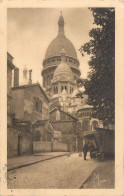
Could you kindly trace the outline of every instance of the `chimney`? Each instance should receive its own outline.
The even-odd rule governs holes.
[[[32,84],[32,70],[29,70],[29,84]]]
[[[26,80],[27,80],[27,69],[25,64],[25,67],[23,71],[23,79]]]
[[[14,87],[19,86],[19,68],[15,67],[14,70]]]

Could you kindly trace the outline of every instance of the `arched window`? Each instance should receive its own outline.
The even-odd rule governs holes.
[[[47,85],[49,85],[49,79],[50,79],[48,74],[47,79]]]
[[[54,86],[54,95],[56,90]]]
[[[36,98],[35,106],[36,110],[37,112],[38,110],[38,99]]]
[[[56,93],[58,93],[58,87],[56,87]]]
[[[61,93],[63,90],[63,85],[61,88]]]

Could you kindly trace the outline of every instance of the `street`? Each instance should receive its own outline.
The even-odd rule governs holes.
[[[8,181],[7,179],[9,189],[19,188],[24,189],[42,189],[40,188],[47,189],[55,189],[53,188],[60,189],[79,189],[85,181],[91,174],[92,172],[100,163],[90,159],[88,155],[88,157],[86,161],[83,160],[83,156],[79,158],[79,153],[74,153],[69,157],[65,156],[53,159],[38,163],[25,167],[24,167],[14,170],[8,172]]]

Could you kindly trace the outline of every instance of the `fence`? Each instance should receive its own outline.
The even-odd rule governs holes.
[[[66,152],[67,150],[67,144],[61,143],[46,142],[33,142],[33,151],[34,153],[41,152]]]

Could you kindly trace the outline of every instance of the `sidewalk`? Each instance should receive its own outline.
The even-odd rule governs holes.
[[[23,167],[36,163],[43,161],[48,160],[59,157],[64,156],[68,153],[64,152],[47,152],[45,153],[37,153],[37,154],[35,153],[34,155],[22,156],[14,158],[9,158],[7,161],[7,169],[8,171]]]
[[[107,160],[103,162],[100,162],[99,166],[95,169],[83,184],[81,187],[83,189],[108,189],[115,188],[115,164],[114,160]]]

